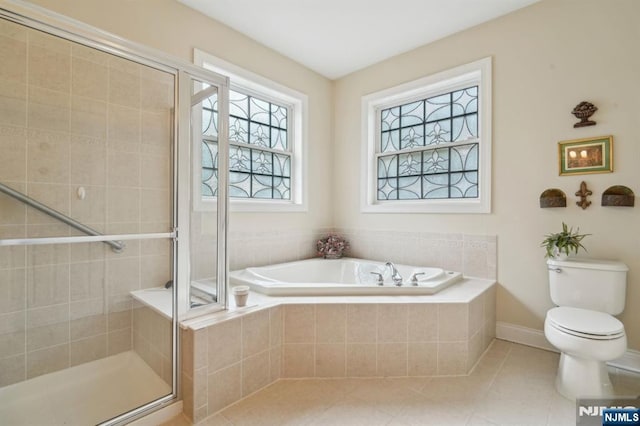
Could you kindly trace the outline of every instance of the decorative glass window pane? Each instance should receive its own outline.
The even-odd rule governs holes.
[[[478,198],[478,85],[380,110],[380,149],[377,156],[378,200],[392,200],[455,198]]]
[[[253,96],[229,90],[229,167],[230,171],[229,182],[229,197],[241,198],[291,199],[291,168],[292,154],[289,149],[287,125],[288,115],[288,108]],[[203,107],[202,188],[203,196],[215,196],[217,188],[217,106],[217,97]]]

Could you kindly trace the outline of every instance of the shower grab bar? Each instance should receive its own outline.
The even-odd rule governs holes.
[[[5,185],[0,182],[0,191],[28,205],[84,233],[93,236],[102,236],[103,234],[58,211],[51,208],[28,196]],[[108,240],[102,242],[110,246],[114,252],[119,253],[126,247],[122,241]]]

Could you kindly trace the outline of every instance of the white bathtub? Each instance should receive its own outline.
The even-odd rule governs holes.
[[[461,280],[463,274],[438,268],[399,265],[395,265],[403,279],[402,286],[396,286],[392,281],[390,268],[381,262],[349,258],[329,260],[319,258],[260,267],[252,267],[230,273],[230,285],[248,285],[254,291],[273,296],[332,295],[416,295],[433,294]],[[377,285],[377,275],[371,273],[381,273],[384,279],[383,285]],[[416,273],[423,273],[417,276],[417,283],[410,283],[410,277]]]

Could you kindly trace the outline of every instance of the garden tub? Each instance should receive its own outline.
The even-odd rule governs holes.
[[[247,285],[254,291],[272,296],[324,296],[347,295],[426,295],[433,294],[463,279],[461,273],[434,267],[413,266],[398,264],[394,265],[403,281],[392,280],[392,267],[383,262],[351,258],[331,259],[312,259],[265,266],[248,268],[230,272],[230,285]]]

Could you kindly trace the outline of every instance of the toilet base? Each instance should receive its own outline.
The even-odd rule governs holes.
[[[558,392],[566,398],[572,400],[579,398],[607,398],[613,396],[613,387],[608,374],[605,362],[593,360],[582,359],[568,354],[562,353],[560,359],[558,371],[556,379],[556,388]]]

